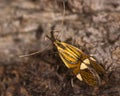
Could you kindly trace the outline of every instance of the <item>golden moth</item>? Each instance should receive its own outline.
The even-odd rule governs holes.
[[[102,67],[104,66],[102,66],[96,62],[96,61],[93,57],[89,56],[86,54],[81,50],[76,47],[75,47],[72,45],[68,44],[64,42],[58,41],[60,40],[55,39],[53,32],[52,30],[51,32],[51,36],[52,37],[46,36],[50,39],[57,49],[59,55],[62,61],[63,61],[67,68],[72,69],[73,72],[80,81],[84,81],[86,83],[91,86],[97,86],[101,84],[101,80],[100,75],[105,73],[105,69]]]

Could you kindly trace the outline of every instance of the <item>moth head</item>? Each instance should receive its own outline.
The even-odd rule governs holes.
[[[62,51],[66,49],[66,47],[64,43],[58,40],[57,39],[54,43],[55,46],[57,47],[58,51]]]

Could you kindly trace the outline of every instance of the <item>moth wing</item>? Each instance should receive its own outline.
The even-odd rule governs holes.
[[[84,82],[85,82],[89,85],[91,86],[95,86],[100,85],[101,81],[100,83],[100,78],[97,73],[93,70],[89,70],[87,67],[87,69],[81,70],[80,71],[81,76]]]
[[[102,65],[98,64],[93,57],[90,57],[90,63],[93,69],[95,69],[96,72],[100,75],[105,73],[105,70]]]

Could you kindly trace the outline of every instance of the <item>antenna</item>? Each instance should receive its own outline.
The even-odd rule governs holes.
[[[63,18],[61,23],[61,27],[64,23],[65,15],[65,0],[63,0],[62,4],[63,6]],[[58,38],[58,35],[55,37]]]
[[[65,11],[65,2],[63,0],[62,4],[63,2],[63,19],[61,23],[62,26],[64,23]]]
[[[39,53],[43,51],[36,51],[38,52],[34,52],[29,54],[18,56],[21,58],[31,56]],[[64,23],[65,11],[65,4],[64,0],[63,0],[62,4],[63,2],[63,19],[61,23],[61,27]],[[51,31],[56,31],[57,33],[57,30],[53,30]],[[47,36],[48,38],[50,37],[48,36]],[[56,39],[58,36],[57,34],[57,36]]]
[[[21,58],[30,56],[40,53],[42,51],[36,51],[38,52],[34,52],[29,54],[18,56]]]

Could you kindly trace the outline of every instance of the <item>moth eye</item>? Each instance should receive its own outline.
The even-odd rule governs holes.
[[[88,66],[83,63],[81,63],[80,69],[83,70],[88,68]]]
[[[83,80],[80,74],[77,74],[76,76],[81,82]]]
[[[86,64],[90,64],[90,60],[88,59],[86,59],[82,61]]]

